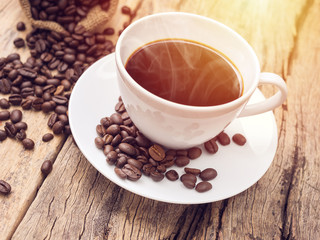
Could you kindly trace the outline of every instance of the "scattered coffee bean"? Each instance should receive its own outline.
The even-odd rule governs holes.
[[[11,118],[12,123],[17,123],[21,121],[22,119],[22,115],[23,115],[21,111],[22,110],[14,109],[15,110],[11,111],[10,116],[10,120]]]
[[[187,179],[188,180],[182,181],[182,182],[185,187],[189,189],[193,189],[195,186],[195,182]]]
[[[127,177],[126,173],[123,172],[121,168],[116,167],[115,166],[114,171],[116,174],[116,175],[122,179],[126,179]]]
[[[242,146],[246,143],[246,139],[242,134],[238,133],[239,134],[235,134],[232,138],[233,142],[234,142],[238,145]]]
[[[188,154],[186,155],[190,158],[188,159],[192,159],[192,160],[200,157],[202,153],[202,150],[198,147],[195,147],[188,149]]]
[[[194,174],[186,173],[187,174],[183,174],[180,178],[181,181],[183,182],[189,180],[187,181],[191,181],[195,183],[197,180],[196,176]]]
[[[179,175],[176,171],[172,169],[172,170],[167,171],[165,174],[166,178],[171,181],[177,181],[175,180],[179,179]]]
[[[215,153],[218,151],[218,146],[215,140],[216,139],[212,139],[204,143],[204,146],[208,153],[214,154]]]
[[[7,135],[6,131],[0,129],[0,141],[4,141],[7,137]]]
[[[217,139],[220,144],[224,146],[229,145],[231,141],[230,140],[229,136],[224,132],[220,132],[222,133],[218,134]]]
[[[54,137],[54,135],[50,133],[47,133],[43,135],[42,140],[43,142],[47,142],[51,141]]]
[[[212,189],[212,184],[206,181],[205,181],[198,183],[195,188],[196,191],[200,193],[202,193],[208,191]]]
[[[184,171],[187,173],[191,174],[196,175],[196,176],[200,174],[201,170],[196,168],[186,168],[188,167],[184,168]]]
[[[28,125],[26,124],[28,123],[23,122],[19,121],[21,122],[18,122],[14,124],[17,130],[18,131],[22,129],[25,130],[27,130]]]
[[[26,131],[23,129],[22,129],[18,131],[16,135],[16,138],[20,141],[21,141],[26,138],[27,134],[26,136]]]
[[[131,145],[127,143],[120,143],[119,146],[118,146],[121,151],[127,154],[132,156],[135,155],[136,155],[136,149]]]
[[[5,125],[4,129],[8,137],[13,138],[16,136],[17,132],[17,130],[15,126],[12,122],[6,122]]]
[[[13,42],[16,48],[21,48],[25,46],[25,42],[24,39],[20,38],[16,38]]]
[[[190,162],[190,159],[188,157],[184,156],[177,156],[175,160],[175,162],[176,166],[181,167],[187,166]]]
[[[0,194],[4,195],[8,195],[11,191],[11,187],[10,184],[3,180],[0,180]]]
[[[163,180],[164,178],[164,174],[156,171],[150,173],[150,177],[151,177],[153,181],[158,182]]]
[[[9,109],[10,108],[10,104],[8,100],[4,98],[1,98],[0,101],[0,108],[5,109]]]
[[[148,150],[149,153],[152,158],[156,161],[161,161],[163,160],[165,156],[165,152],[163,148],[159,145],[155,144],[151,146]]]
[[[202,171],[201,172],[199,176],[203,181],[208,181],[213,179],[216,178],[217,174],[217,171],[215,169],[211,168],[208,168]]]
[[[18,31],[24,31],[26,28],[25,23],[20,21],[20,22],[17,23],[16,28]]]
[[[25,149],[28,150],[32,150],[34,148],[34,144],[35,145],[33,140],[28,138],[26,138],[22,140],[22,143]]]
[[[122,169],[122,171],[126,174],[128,179],[132,181],[136,181],[141,178],[141,171],[137,168],[129,164],[125,164]]]
[[[52,162],[49,160],[45,160],[42,164],[41,168],[41,172],[46,176],[52,171]]]
[[[64,125],[62,121],[57,121],[57,123],[56,121],[52,127],[52,130],[54,134],[60,134],[62,133],[64,129]]]
[[[2,110],[4,111],[0,111],[0,121],[5,121],[9,119],[10,117],[10,112],[7,110]]]

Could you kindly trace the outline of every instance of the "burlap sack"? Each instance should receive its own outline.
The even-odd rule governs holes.
[[[85,29],[89,31],[93,31],[93,32],[111,19],[115,12],[117,8],[118,2],[118,0],[110,0],[110,5],[108,11],[102,10],[99,4],[90,9],[85,19],[81,20],[78,24],[80,24],[85,27]],[[51,21],[48,21],[36,20],[32,18],[31,10],[29,0],[19,0],[21,6],[28,19],[31,23],[35,27],[44,29],[53,30],[61,33],[66,31],[59,23]]]

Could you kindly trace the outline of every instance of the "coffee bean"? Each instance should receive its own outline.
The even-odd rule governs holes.
[[[215,140],[216,139],[212,139],[204,143],[204,146],[208,153],[214,154],[215,153],[218,151],[218,146]]]
[[[163,160],[165,156],[165,152],[163,148],[159,145],[155,144],[150,147],[149,146],[148,152],[152,158],[156,161],[161,161]]]
[[[16,123],[21,121],[22,119],[22,115],[23,115],[21,111],[17,109],[14,109],[10,114],[10,118],[12,122],[12,123]]]
[[[16,135],[16,138],[20,141],[21,141],[27,137],[26,132],[24,129],[22,129],[18,131]]]
[[[139,146],[148,148],[151,144],[151,143],[145,136],[140,133],[139,133],[137,137],[135,138],[136,140],[137,145]]]
[[[127,143],[120,143],[119,146],[118,146],[121,151],[127,154],[132,156],[136,155],[136,149],[131,145]]]
[[[108,152],[106,156],[106,160],[109,164],[113,165],[111,164],[115,164],[118,158],[118,155],[115,151],[111,150],[113,151]]]
[[[37,76],[37,72],[32,69],[24,67],[25,68],[22,68],[18,69],[19,74],[22,76],[26,78],[35,79]]]
[[[121,168],[116,167],[115,166],[114,171],[118,177],[120,177],[122,179],[126,179],[127,177],[127,175],[123,172]]]
[[[192,158],[192,160],[197,158],[201,156],[202,152],[202,150],[198,147],[195,147],[188,149],[188,153],[187,155],[191,160]]]
[[[188,154],[188,150],[176,150],[176,156],[187,156]]]
[[[18,31],[24,31],[26,28],[25,23],[21,21],[17,23],[16,28]]]
[[[68,108],[67,107],[62,105],[58,105],[57,107],[56,105],[55,112],[58,114],[66,114],[68,110]]]
[[[0,121],[5,121],[9,119],[10,117],[10,112],[7,110],[2,110],[4,111],[0,111]]]
[[[22,109],[26,110],[31,109],[32,104],[32,100],[28,99],[23,99],[21,103],[21,105]]]
[[[217,175],[217,171],[215,169],[211,168],[208,168],[202,171],[201,172],[199,176],[203,181],[208,181],[214,179]]]
[[[176,150],[170,149],[166,151],[166,156],[176,156]]]
[[[51,161],[50,160],[46,160],[42,163],[41,167],[41,171],[46,177],[52,170],[53,166]]]
[[[141,171],[137,168],[129,164],[125,164],[122,169],[123,172],[127,175],[127,179],[131,180],[132,181],[136,181],[141,178]]]
[[[21,122],[18,122],[14,124],[17,130],[18,131],[22,129],[25,130],[27,130],[28,125],[26,124],[28,123],[23,122],[19,121]]]
[[[155,172],[151,172],[150,174],[150,178],[151,177],[153,181],[158,182],[163,180],[164,178],[164,174],[159,172],[153,171]]]
[[[55,123],[57,122],[58,118],[58,114],[54,113],[52,114],[51,114],[48,120],[48,123],[47,124],[49,128],[52,128]]]
[[[125,111],[125,107],[122,101],[119,101],[115,106],[115,111],[119,113],[123,113]]]
[[[4,141],[7,137],[7,135],[6,131],[0,129],[0,141]]]
[[[189,173],[197,176],[198,175],[201,173],[201,170],[196,168],[184,168],[184,171],[187,173]]]
[[[103,148],[105,143],[103,139],[100,137],[96,137],[95,140],[95,144],[97,148],[102,149]]]
[[[238,133],[239,134],[235,134],[232,138],[233,142],[234,142],[238,145],[242,146],[246,143],[246,139],[242,134]]]
[[[41,110],[45,113],[47,113],[53,110],[53,106],[52,106],[51,102],[47,102],[49,101],[42,103],[41,108]]]
[[[111,119],[112,123],[116,124],[121,125],[123,124],[123,120],[120,114],[118,113],[113,113],[110,117],[110,121]]]
[[[191,181],[195,183],[197,180],[196,176],[194,174],[186,173],[187,174],[183,174],[180,178],[180,179],[182,182],[187,181]]]
[[[111,144],[112,146],[116,146],[120,144],[122,139],[120,134],[118,134],[115,136],[114,137],[111,142]]]
[[[127,165],[127,157],[123,156],[119,156],[121,157],[118,156],[118,160],[117,158],[116,165],[117,167],[122,168],[126,163]]]
[[[58,96],[53,96],[52,99],[57,105],[66,105],[68,103],[68,99],[66,97],[57,95]],[[55,92],[54,90],[53,92]]]
[[[158,165],[156,168],[157,171],[161,173],[165,173],[167,169],[163,164],[162,165]]]
[[[120,129],[119,125],[115,124],[110,125],[106,130],[106,133],[110,134],[114,136],[120,133]]]
[[[16,136],[17,132],[17,130],[15,126],[12,122],[6,122],[5,125],[4,129],[8,137],[13,138]]]
[[[220,144],[224,146],[229,145],[230,143],[230,139],[228,135],[224,132],[220,132],[222,133],[218,134],[217,139]]]
[[[179,156],[177,157],[176,157],[175,161],[175,165],[179,167],[183,167],[189,164],[190,163],[190,159],[188,157],[184,156]]]
[[[107,28],[102,32],[106,35],[113,35],[115,31],[114,28],[108,27],[110,28]]]
[[[66,62],[68,64],[73,64],[74,63],[76,59],[75,55],[71,54],[65,54],[63,57],[64,62]]]
[[[131,14],[131,10],[130,7],[126,6],[124,6],[121,8],[121,12],[124,14],[129,15]]]
[[[18,73],[17,69],[12,69],[8,74],[8,78],[11,80],[13,80],[17,78],[18,74]]]
[[[106,155],[110,152],[114,150],[113,146],[109,144],[108,144],[106,145],[105,145],[103,149],[103,153]]]
[[[6,109],[10,108],[10,104],[8,100],[4,98],[1,98],[0,101],[0,108],[5,109]]]
[[[57,121],[57,123],[56,121],[52,127],[52,130],[54,134],[60,134],[62,133],[64,129],[64,125],[63,122],[59,121]]]
[[[195,190],[200,193],[208,191],[212,189],[212,184],[206,181],[205,181],[198,183],[196,186]]]
[[[193,189],[195,186],[195,182],[194,182],[190,180],[184,180],[186,181],[182,181],[183,185],[187,188],[189,189]]]
[[[25,42],[24,39],[20,38],[16,38],[13,42],[16,48],[21,48],[25,46]]]
[[[3,180],[0,180],[0,194],[4,195],[8,195],[11,191],[11,187],[10,184]]]
[[[34,148],[34,144],[35,145],[33,140],[28,138],[26,138],[22,140],[22,143],[25,149],[28,150],[32,150]]]
[[[127,163],[141,170],[143,166],[143,164],[139,161],[135,159],[131,158],[130,157],[127,161]]]
[[[51,141],[54,137],[54,135],[50,133],[47,133],[43,135],[42,140],[43,142],[47,142]]]
[[[10,93],[11,89],[11,81],[5,78],[1,79],[0,80],[0,92],[4,94],[6,94]]]
[[[40,98],[36,97],[32,102],[32,108],[37,111],[40,111],[42,109],[42,105],[44,101],[42,98]]]
[[[179,174],[174,170],[172,170],[174,169],[170,170],[165,173],[166,178],[171,181],[175,181],[179,178]]]
[[[8,62],[11,62],[15,60],[20,60],[20,55],[17,53],[11,53],[13,54],[9,54],[6,59],[7,59]]]

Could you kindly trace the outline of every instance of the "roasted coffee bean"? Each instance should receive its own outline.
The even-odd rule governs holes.
[[[20,60],[20,55],[17,53],[11,53],[13,54],[9,54],[6,59],[7,59],[8,62],[11,62],[15,60]]]
[[[115,136],[114,137],[111,142],[111,145],[115,147],[116,146],[120,144],[122,139],[120,134],[118,134]]]
[[[155,171],[156,168],[152,165],[152,164],[148,163],[144,165],[143,164],[142,171],[145,175],[150,176],[150,173],[154,171]]]
[[[30,87],[25,87],[21,90],[20,94],[22,97],[23,98],[27,98],[29,96],[33,96],[35,92],[34,93],[34,88]]]
[[[8,100],[4,98],[1,98],[0,101],[0,108],[5,109],[6,109],[10,108],[10,104]]]
[[[42,163],[41,168],[41,172],[46,176],[50,173],[51,173],[53,166],[51,161],[50,160],[46,160]]]
[[[96,131],[98,134],[98,135],[102,137],[106,135],[106,129],[101,125],[97,125],[96,127]]]
[[[53,106],[52,106],[51,102],[47,102],[49,101],[42,103],[41,108],[41,110],[45,113],[47,113],[53,110]]]
[[[22,115],[23,115],[21,111],[17,109],[13,109],[15,110],[11,111],[10,115],[10,119],[12,123],[16,123],[21,121],[22,119]]]
[[[165,173],[167,170],[167,169],[163,164],[158,166],[157,167],[157,171],[161,173]]]
[[[63,57],[63,61],[68,64],[73,64],[74,63],[76,59],[75,55],[71,54],[65,54]]]
[[[190,180],[184,180],[186,181],[182,181],[183,185],[187,188],[189,189],[193,189],[195,186],[195,182],[194,182]]]
[[[170,149],[166,151],[166,156],[176,156],[176,150]]]
[[[242,146],[246,143],[246,139],[242,134],[238,133],[238,134],[233,135],[232,139],[234,143],[236,143],[238,145]]]
[[[119,156],[116,162],[116,166],[120,168],[122,168],[126,163],[127,165],[127,157],[123,156],[120,157]]]
[[[17,130],[14,124],[10,122],[6,122],[4,128],[8,137],[13,138],[16,136],[17,132]]]
[[[201,173],[201,170],[196,168],[184,168],[184,171],[187,173],[192,174],[197,176],[198,175]]]
[[[44,101],[42,98],[40,98],[36,97],[32,102],[32,108],[37,111],[40,111],[42,109],[42,105]]]
[[[137,155],[136,154],[136,149],[131,145],[127,143],[120,143],[119,146],[118,146],[121,151],[131,156]]]
[[[199,176],[203,181],[208,181],[214,179],[217,175],[217,171],[215,169],[211,168],[208,168],[202,171],[201,172]]]
[[[161,161],[163,160],[165,156],[165,152],[163,148],[159,145],[155,144],[150,147],[149,147],[148,151],[150,156],[156,161]]]
[[[127,177],[127,175],[123,172],[121,168],[116,167],[115,166],[114,171],[118,177],[120,177],[122,179],[126,179]]]
[[[202,152],[202,150],[198,147],[194,147],[189,149],[188,148],[188,152],[187,157],[188,155],[189,159],[193,159],[192,160],[197,158],[201,156]]]
[[[106,157],[106,161],[110,164],[112,165],[115,164],[118,158],[118,154],[114,151],[109,151],[111,152],[107,153]]]
[[[199,183],[198,183],[195,188],[196,191],[200,193],[208,191],[212,189],[212,184],[206,181],[204,181]]]
[[[222,133],[218,134],[217,139],[220,144],[224,146],[229,145],[230,143],[230,139],[228,135],[224,132],[220,132]]]
[[[62,105],[58,105],[57,107],[56,105],[55,112],[58,114],[66,114],[68,110],[68,108],[67,107]]]
[[[21,21],[17,23],[16,28],[18,31],[24,31],[26,28],[25,23]]]
[[[120,114],[118,113],[114,113],[110,116],[110,121],[111,119],[112,123],[120,125],[124,124],[123,123],[123,119],[122,119]]]
[[[11,89],[11,81],[5,78],[1,79],[0,80],[0,92],[4,94],[6,94],[10,93]]]
[[[26,136],[26,131],[23,129],[22,129],[18,131],[16,135],[16,138],[20,141],[21,141],[26,138],[27,134]]]
[[[195,183],[197,180],[196,176],[193,174],[185,173],[187,174],[183,174],[180,178],[181,181],[183,182],[189,180],[187,181],[191,181]]]
[[[34,144],[35,145],[33,140],[28,138],[26,138],[22,140],[22,143],[25,149],[28,150],[32,150],[34,148]]]
[[[141,178],[141,171],[137,168],[129,164],[125,164],[122,169],[123,172],[127,175],[127,179],[131,180],[132,181],[136,181]]]
[[[151,143],[145,136],[140,133],[139,133],[135,139],[136,139],[136,142],[138,146],[145,147],[147,148],[150,147]]]
[[[6,131],[0,129],[0,141],[4,141],[7,137],[7,135]]]
[[[104,138],[98,137],[96,137],[95,140],[95,144],[97,148],[102,149],[103,148],[105,143],[103,139]]]
[[[17,69],[12,69],[8,74],[8,78],[11,80],[13,80],[18,76],[18,72]]]
[[[130,7],[126,6],[123,6],[121,9],[121,11],[122,13],[127,15],[131,15],[131,11]]]
[[[0,194],[4,195],[8,195],[11,191],[11,187],[10,184],[3,180],[0,180]]]
[[[112,135],[114,136],[120,133],[120,129],[119,125],[115,124],[113,124],[109,126],[106,130],[107,133]]]
[[[53,96],[52,99],[57,105],[66,105],[68,103],[68,99],[66,97],[57,95],[58,96]]]
[[[48,120],[48,123],[47,124],[49,128],[52,128],[55,123],[57,122],[58,118],[58,114],[54,113],[52,114],[51,114]]]
[[[119,113],[122,113],[126,110],[124,105],[122,101],[119,101],[115,106],[115,111]]]
[[[43,142],[47,142],[51,141],[54,137],[54,135],[50,133],[47,133],[43,135],[42,140]]]
[[[177,156],[175,160],[175,165],[179,167],[183,167],[189,164],[190,163],[190,159],[188,157],[184,156]]]
[[[32,105],[32,100],[28,99],[23,99],[21,103],[21,105],[22,109],[27,110],[31,109]]]
[[[156,167],[160,164],[158,162],[151,158],[149,158],[149,163],[150,163],[154,166]]]
[[[9,119],[10,117],[10,112],[7,110],[2,110],[4,111],[0,111],[0,121],[5,121]]]
[[[27,130],[28,126],[27,123],[23,122],[19,121],[21,122],[18,122],[14,124],[17,130],[18,131],[22,129],[25,130]]]
[[[35,48],[38,53],[41,53],[45,51],[46,49],[46,44],[44,40],[43,39],[39,39],[39,40],[35,42]]]
[[[110,28],[107,28],[102,32],[106,35],[113,35],[115,31],[114,28],[108,27]]]
[[[153,181],[158,182],[163,180],[164,178],[164,174],[156,171],[150,173],[150,177],[151,177]]]
[[[64,129],[64,125],[63,122],[59,121],[57,121],[57,123],[56,121],[52,127],[52,130],[54,134],[60,134],[62,133]]]
[[[212,139],[204,143],[204,146],[208,153],[214,154],[215,153],[218,151],[218,146],[215,140],[216,139]]]
[[[32,69],[24,67],[25,68],[22,68],[18,69],[19,74],[22,76],[26,78],[35,79],[37,76],[37,72]]]
[[[176,156],[187,156],[188,154],[188,150],[176,150]]]
[[[172,169],[172,170],[167,171],[165,174],[166,178],[171,181],[177,181],[175,180],[179,179],[179,175],[176,171]]]
[[[25,46],[25,42],[24,39],[20,38],[16,38],[13,42],[15,47],[17,48],[21,48]]]
[[[53,93],[56,91],[56,87],[55,86],[50,84],[51,85],[47,85],[43,87],[43,92],[46,93],[52,94]]]
[[[109,144],[108,144],[106,145],[105,145],[103,149],[103,153],[106,155],[110,152],[114,150],[113,146]]]
[[[64,129],[63,131],[65,135],[69,135],[72,134],[70,125],[66,125],[65,124]]]
[[[130,157],[127,161],[127,163],[141,170],[143,166],[143,164],[139,161],[135,159],[131,158]]]

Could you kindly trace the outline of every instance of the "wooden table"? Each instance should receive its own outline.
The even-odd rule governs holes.
[[[289,94],[286,102],[274,111],[278,128],[278,149],[272,165],[264,176],[255,184],[247,190],[236,196],[218,202],[196,205],[183,205],[163,203],[138,196],[115,185],[99,173],[85,158],[75,144],[71,135],[66,139],[62,136],[56,136],[50,143],[42,143],[41,136],[49,130],[46,125],[48,115],[32,111],[24,111],[24,119],[29,125],[26,135],[35,140],[35,149],[26,152],[18,141],[8,139],[0,143],[0,178],[11,184],[12,192],[6,196],[0,195],[0,239],[170,239],[312,239],[320,239],[320,151],[319,106],[320,92],[319,88],[320,36],[320,0],[204,0],[200,1],[182,0],[144,0],[130,1],[121,0],[116,14],[109,25],[119,30],[128,17],[122,14],[120,8],[125,5],[137,10],[136,19],[152,13],[168,11],[183,11],[195,13],[213,18],[229,26],[241,34],[252,46],[260,59],[262,71],[274,72],[282,76],[287,83]],[[17,1],[0,0],[0,57],[16,51],[12,43],[13,39],[26,34],[16,31],[15,26],[18,21],[27,21]],[[43,161],[48,159],[54,161],[53,170],[46,179],[41,173],[40,168]],[[266,96],[271,95],[276,89],[266,87],[261,90]],[[22,48],[19,52],[24,60],[28,57],[28,51]],[[115,43],[117,35],[111,38]],[[31,29],[29,23],[26,28]]]

